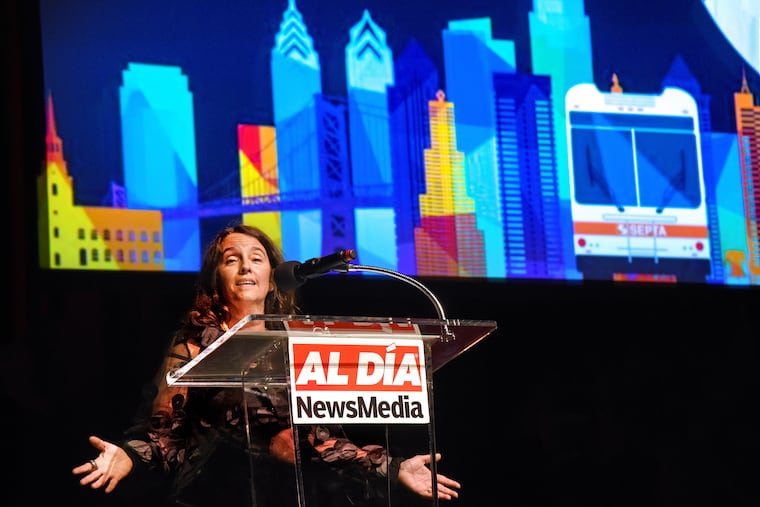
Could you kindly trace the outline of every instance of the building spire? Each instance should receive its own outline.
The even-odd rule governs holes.
[[[619,79],[616,73],[612,73],[612,85],[610,89],[611,92],[616,93],[622,93],[624,89],[620,86]]]
[[[63,154],[63,143],[57,132],[55,120],[52,93],[49,92],[47,97],[46,116],[46,161],[48,165],[52,163],[56,163],[63,174],[67,174],[66,165]]]
[[[748,85],[746,73],[746,69],[743,65],[742,70],[742,84],[741,88],[740,93],[743,93],[750,94],[751,92]]]

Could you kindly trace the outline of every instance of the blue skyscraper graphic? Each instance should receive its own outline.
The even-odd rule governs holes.
[[[165,270],[170,271],[197,271],[200,267],[200,236],[198,215],[192,211],[198,208],[198,191],[193,96],[189,90],[188,79],[179,67],[130,62],[122,74],[123,83],[119,91],[122,135],[122,149],[127,208],[136,209],[182,209],[191,211],[174,218],[163,217]]]
[[[516,59],[513,41],[493,40],[490,17],[476,19],[451,21],[443,34],[443,42],[447,99],[455,104],[457,112],[456,122],[457,146],[464,154],[468,194],[475,200],[477,228],[484,233],[487,277],[502,277],[506,276],[502,202],[499,189],[496,159],[496,132],[494,106],[493,74],[497,72],[514,72]]]
[[[592,50],[589,19],[585,14],[583,0],[533,0],[533,11],[529,13],[532,72],[537,75],[547,75],[551,78],[553,112],[555,132],[555,145],[562,223],[564,227],[572,228],[572,219],[570,211],[568,148],[567,142],[565,96],[572,86],[582,83],[593,83]],[[567,278],[579,278],[580,274],[575,268],[572,230],[568,230],[563,236],[563,255]]]
[[[321,71],[318,54],[314,50],[313,43],[294,0],[290,0],[284,15],[271,54],[271,73],[273,96],[273,110],[276,135],[280,198],[284,208],[281,214],[283,250],[289,257],[308,258],[322,255],[322,212],[317,205],[320,201],[320,164],[318,144],[318,125],[315,98],[321,96]],[[299,206],[297,210],[288,210],[288,202],[310,203],[315,203],[315,207]]]
[[[387,88],[394,84],[393,54],[386,42],[386,34],[372,19],[370,13],[365,9],[361,18],[350,30],[350,39],[345,49],[346,61],[350,151],[351,166],[354,196],[360,201],[364,199],[389,198],[392,192],[393,178],[391,166],[391,155]],[[395,229],[396,216],[392,206],[357,206],[355,213],[357,237],[357,247],[363,263],[377,265],[397,270],[398,256],[397,251],[388,247],[396,244]]]
[[[517,277],[536,279],[553,278],[560,279],[564,276],[561,243],[561,231],[552,120],[551,85],[548,77],[514,73],[496,73],[494,77],[496,112],[498,162],[502,200],[507,278]]]

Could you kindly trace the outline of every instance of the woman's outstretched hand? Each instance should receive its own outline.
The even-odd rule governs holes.
[[[399,469],[399,482],[418,495],[427,498],[433,498],[432,489],[432,473],[428,466],[431,462],[431,454],[422,454],[407,459],[401,462]],[[460,483],[441,474],[437,474],[437,483],[438,499],[450,500],[454,498],[458,498],[458,491],[461,487]],[[441,460],[441,453],[436,453],[436,461]]]
[[[131,471],[133,467],[132,461],[128,454],[121,447],[94,436],[89,436],[89,442],[99,453],[96,457],[83,464],[72,469],[73,475],[83,475],[79,482],[83,487],[88,485],[95,490],[105,487],[104,492],[109,493],[113,491],[121,480],[125,478]]]

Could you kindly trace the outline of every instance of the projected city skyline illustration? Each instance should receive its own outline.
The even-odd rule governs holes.
[[[289,259],[308,259],[346,248],[356,249],[359,262],[422,277],[687,282],[747,285],[760,281],[760,240],[754,211],[760,199],[746,182],[760,174],[753,123],[760,112],[753,97],[757,74],[723,36],[705,5],[684,1],[683,24],[672,28],[681,45],[660,47],[651,42],[634,63],[628,46],[598,37],[637,30],[633,22],[623,30],[612,29],[624,16],[598,2],[525,0],[506,7],[490,0],[467,6],[444,1],[419,24],[424,7],[391,7],[380,2],[314,1],[242,2],[222,7],[193,2],[155,6],[147,2],[115,2],[97,14],[83,5],[69,9],[41,0],[48,158],[38,178],[41,263],[49,269],[197,272],[205,243],[221,225],[240,221],[259,226],[276,239]],[[726,51],[725,71],[709,79],[692,41],[706,39],[705,52]],[[108,31],[111,20],[128,18],[122,31]]]

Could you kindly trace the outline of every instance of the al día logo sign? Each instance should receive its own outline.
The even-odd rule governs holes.
[[[427,424],[430,420],[423,339],[419,338],[370,337],[302,336],[290,336],[289,349],[291,384],[291,405],[293,422],[297,424],[349,422],[354,423]]]

